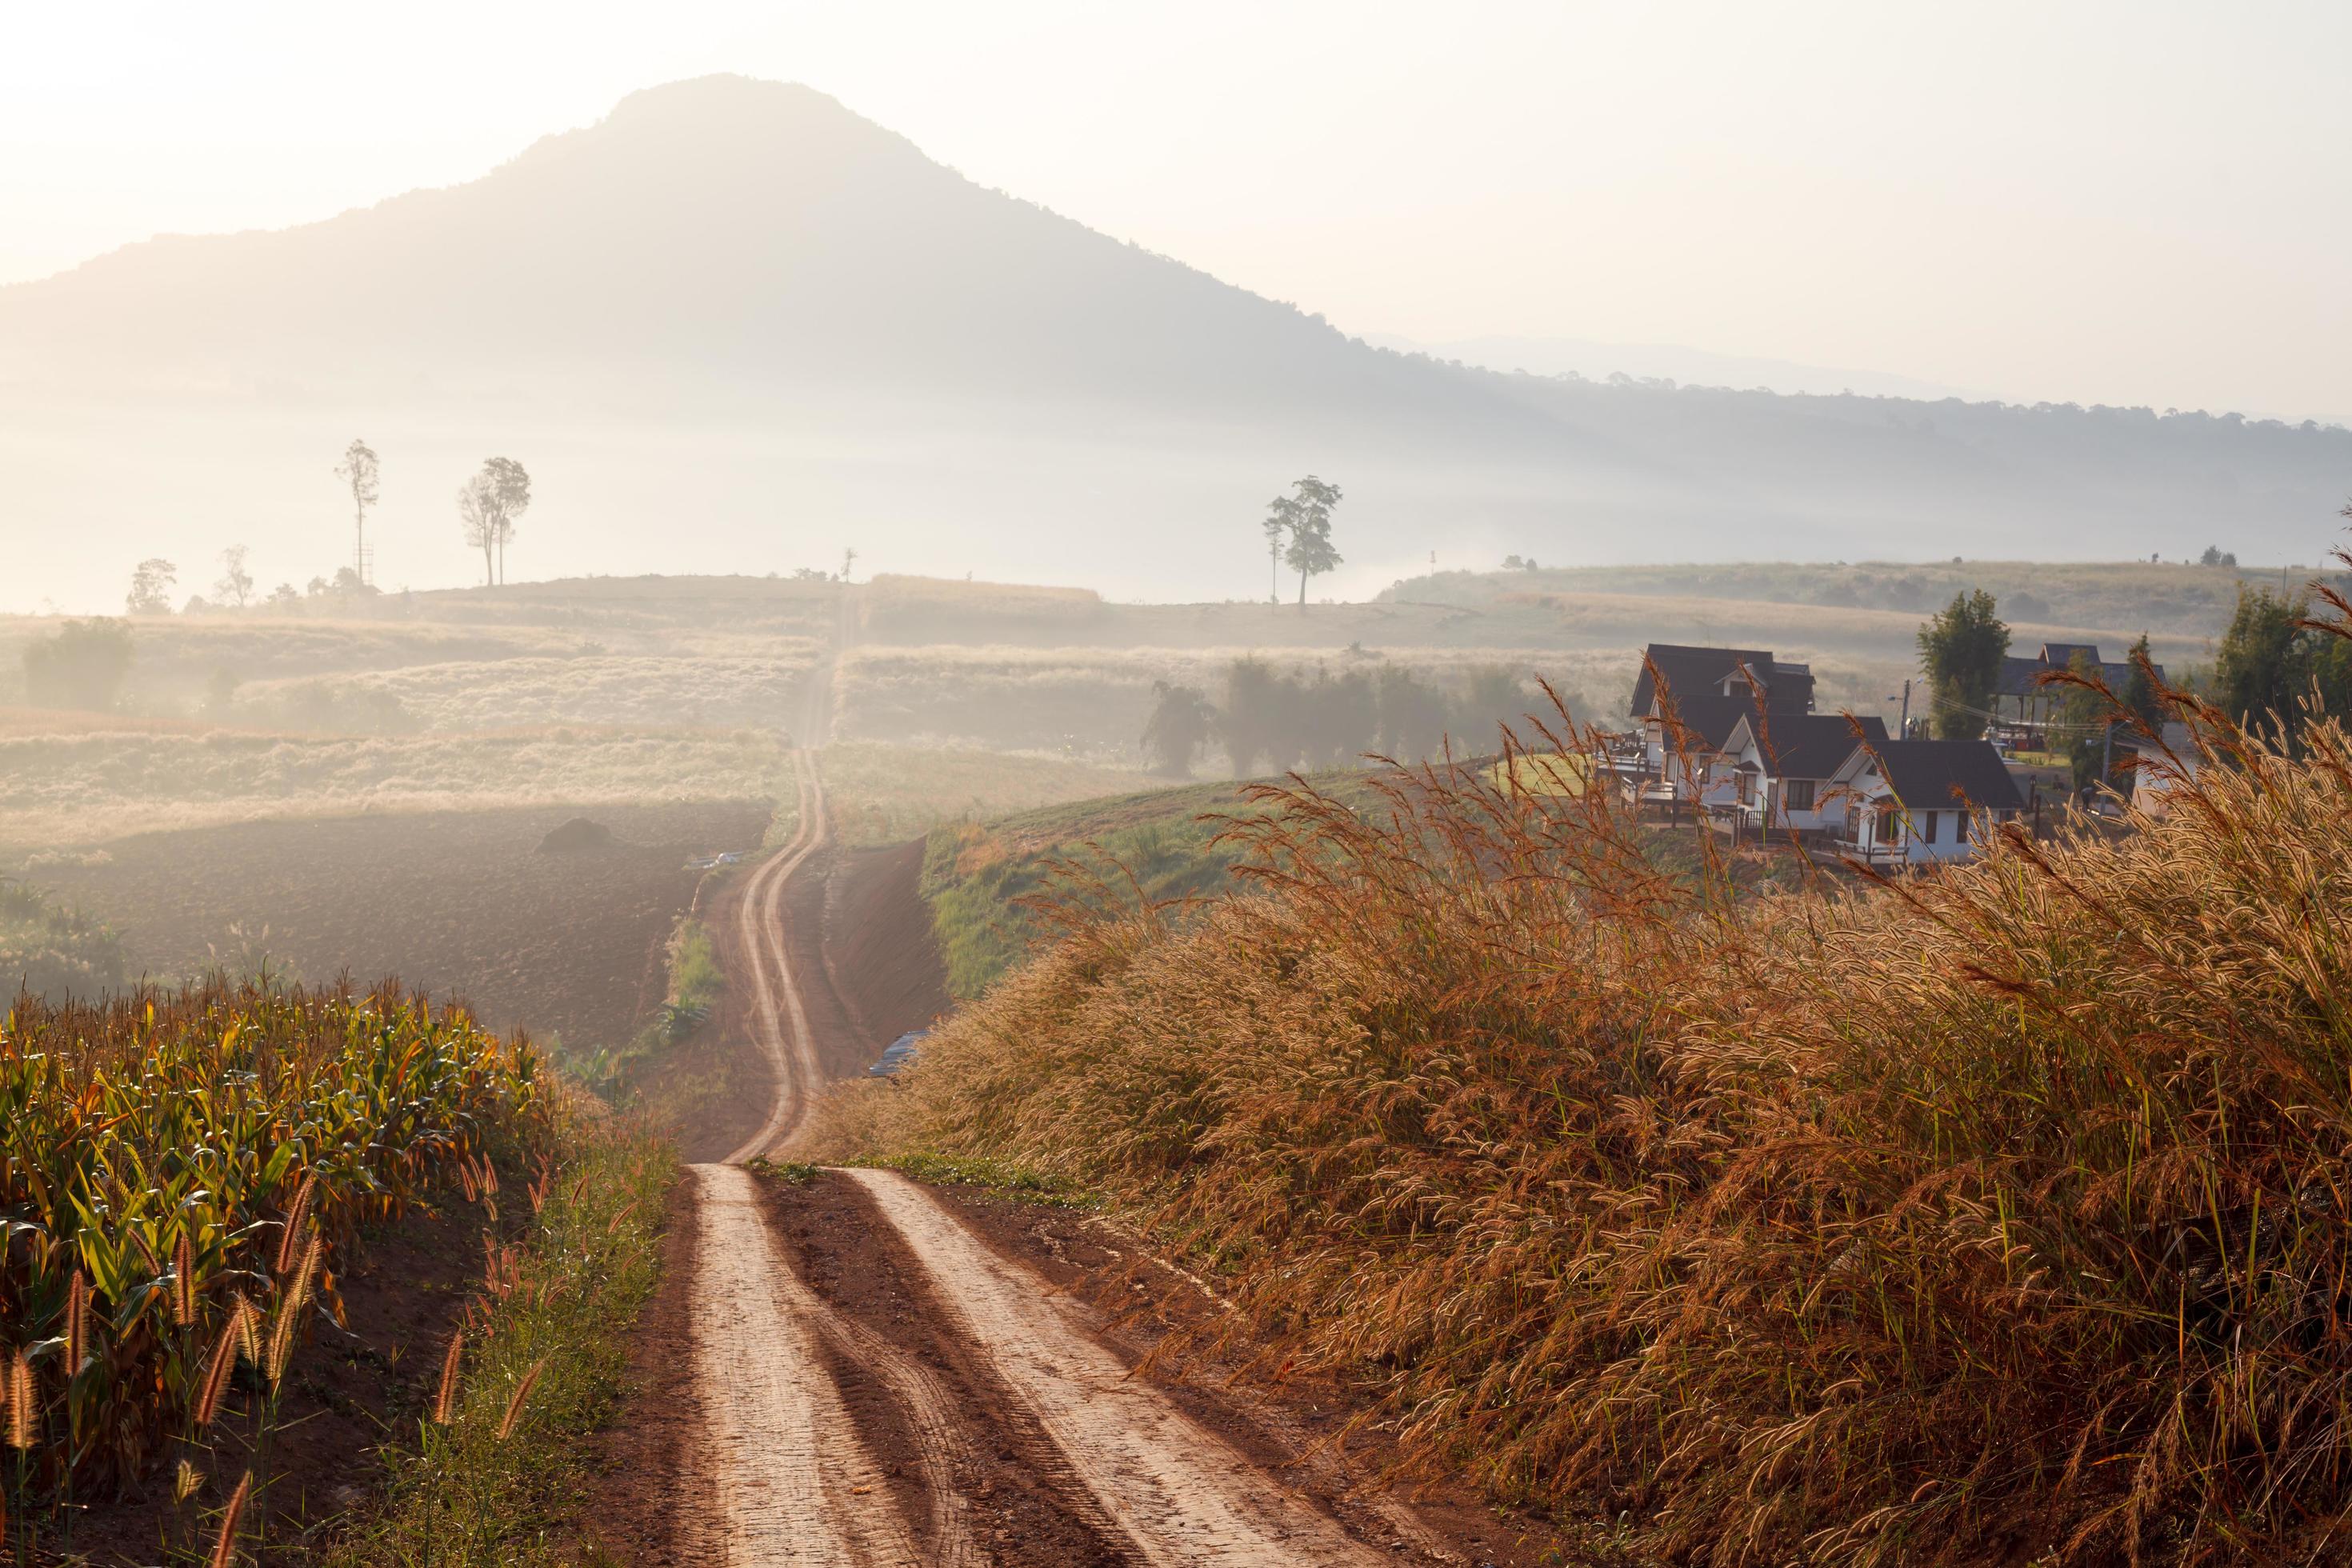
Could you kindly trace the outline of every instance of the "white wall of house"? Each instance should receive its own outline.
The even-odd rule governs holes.
[[[1896,853],[1903,861],[1915,865],[1938,864],[1968,859],[1982,849],[1982,839],[2016,813],[2006,811],[1989,813],[1963,811],[1955,805],[1905,810],[1875,775],[1865,775],[1857,788],[1853,808],[1857,815],[1853,843],[1865,851],[1883,850]]]
[[[1753,782],[1738,797],[1751,823],[1773,833],[1833,831],[1843,828],[1846,819],[1847,794],[1826,780],[1786,778],[1774,774],[1759,742],[1745,727],[1734,731],[1735,750],[1724,758],[1724,771],[1736,781],[1744,771]]]
[[[1832,832],[1843,829],[1847,819],[1848,797],[1823,780],[1775,778],[1766,774],[1762,781],[1758,822],[1773,831]]]
[[[1737,783],[1725,758],[1708,752],[1693,735],[1688,744],[1679,750],[1667,742],[1664,721],[1652,717],[1643,721],[1645,759],[1652,775],[1661,782],[1676,786],[1681,801],[1709,805],[1728,805],[1737,799]]]
[[[2017,814],[2014,810],[1966,811],[1951,801],[1906,809],[1866,755],[1859,753],[1840,769],[1830,787],[1847,797],[1853,829],[1844,837],[1868,858],[1882,862],[1891,858],[1919,867],[1968,859],[1980,851],[1987,837]]]

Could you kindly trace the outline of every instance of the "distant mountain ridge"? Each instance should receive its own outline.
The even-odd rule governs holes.
[[[0,293],[0,528],[34,541],[28,569],[69,575],[167,548],[197,558],[235,536],[264,553],[330,550],[336,499],[317,458],[363,429],[386,453],[386,580],[462,581],[446,496],[480,454],[512,447],[541,479],[541,528],[562,517],[571,570],[722,570],[813,563],[854,541],[877,566],[1094,584],[1153,596],[1255,595],[1267,587],[1255,521],[1267,494],[1310,469],[1342,481],[1340,591],[1362,592],[1418,567],[1489,565],[1508,551],[1555,561],[1790,556],[2174,555],[2215,541],[2251,557],[2316,559],[2352,479],[2352,434],[2232,419],[1570,382],[1466,368],[1366,344],[1307,314],[966,179],[811,88],[719,76],[632,93],[596,126],[546,137],[488,174],[283,231],[152,240]]]

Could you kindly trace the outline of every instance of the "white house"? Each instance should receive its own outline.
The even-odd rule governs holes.
[[[1723,773],[1728,775],[1734,797],[1748,826],[1771,834],[1837,832],[1844,826],[1848,796],[1831,788],[1830,781],[1861,743],[1884,747],[1890,740],[1883,719],[1839,714],[1790,714],[1767,712],[1743,715],[1734,727],[1723,749]]]
[[[2168,721],[2161,726],[2158,744],[2141,740],[2134,746],[2136,756],[2131,771],[2130,796],[2134,805],[2159,818],[2168,811],[2168,795],[2195,781],[2201,759],[2194,735],[2186,722]]]
[[[1928,865],[1967,858],[1977,852],[1985,836],[2025,809],[2017,786],[1992,744],[1983,741],[1900,740],[1857,746],[1832,774],[1828,786],[1846,802],[1841,843],[1854,858],[1876,865]]]
[[[1647,648],[1628,710],[1643,728],[1643,752],[1633,780],[1640,799],[1671,805],[1717,807],[1733,804],[1736,786],[1728,773],[1717,765],[1738,720],[1762,712],[1804,714],[1811,709],[1813,680],[1808,666],[1777,661],[1769,651],[1653,644]]]

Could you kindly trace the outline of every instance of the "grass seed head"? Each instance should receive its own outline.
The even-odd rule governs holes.
[[[517,1386],[505,1410],[496,1435],[501,1442],[510,1436],[518,1425],[527,1401],[541,1374],[545,1363],[543,1358],[531,1365]]]
[[[207,1568],[231,1568],[238,1555],[236,1545],[237,1533],[251,1489],[252,1476],[249,1470],[241,1477],[224,1510],[215,1547],[207,1561]]]
[[[7,1439],[10,1446],[21,1453],[31,1448],[34,1443],[34,1425],[37,1411],[37,1391],[28,1355],[20,1349],[8,1367],[7,1408]]]
[[[283,1277],[300,1257],[299,1250],[319,1180],[318,1174],[314,1172],[306,1175],[282,1223],[278,1247],[273,1265],[273,1273]]]
[[[196,1315],[196,1294],[194,1249],[186,1232],[183,1229],[174,1249],[172,1302],[175,1325],[184,1328],[193,1326]]]
[[[458,1389],[465,1331],[461,1329],[453,1332],[446,1352],[435,1396],[430,1410],[430,1419],[436,1425],[447,1426],[454,1417]]]

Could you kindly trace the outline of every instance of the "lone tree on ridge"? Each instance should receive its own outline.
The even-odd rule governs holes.
[[[379,458],[362,439],[353,439],[334,472],[350,487],[355,510],[354,574],[364,584],[369,576],[364,534],[364,523],[367,509],[377,502],[379,496]]]
[[[1330,513],[1342,498],[1339,487],[1309,475],[1295,482],[1290,495],[1275,497],[1262,526],[1269,548],[1270,568],[1276,554],[1300,575],[1299,605],[1304,608],[1308,578],[1334,570],[1344,559],[1331,543]]]

